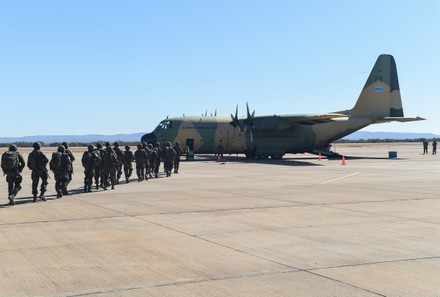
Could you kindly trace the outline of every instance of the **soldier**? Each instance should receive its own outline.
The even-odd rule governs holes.
[[[428,154],[428,143],[429,145],[428,141],[424,140],[423,143],[423,155],[425,155],[425,153]]]
[[[33,202],[37,202],[38,189],[37,191],[40,177],[42,181],[40,190],[40,194],[39,198],[44,201],[46,200],[44,195],[47,189],[48,181],[48,172],[47,167],[48,160],[46,156],[40,151],[41,147],[40,143],[36,142],[33,145],[34,150],[29,154],[27,163],[28,167],[32,172],[31,176],[32,180],[32,186]]]
[[[155,174],[155,177],[158,178],[158,173],[160,169],[160,163],[162,158],[163,158],[162,154],[162,150],[159,142],[157,142],[154,144],[154,148],[156,152],[157,156],[154,170]]]
[[[71,162],[71,165],[75,160],[75,158],[71,150],[68,149],[68,145],[67,142],[62,142],[62,146],[64,146],[65,150],[65,154],[66,152],[69,157]],[[68,181],[66,185],[66,189],[68,185],[71,182],[73,173],[73,165],[72,165],[70,170],[68,173]]]
[[[111,147],[112,146],[106,144],[105,154],[103,158],[103,174],[104,190],[106,190],[109,185],[109,181],[110,181],[112,190],[115,189],[116,179],[116,172],[118,164],[118,160],[116,154]]]
[[[100,184],[103,188],[103,177],[102,179],[103,173],[103,164],[102,160],[104,155],[105,155],[105,151],[102,147],[102,145],[99,141],[96,145],[96,151],[95,149],[96,155],[99,159],[95,164],[94,172],[95,176],[94,175],[95,181],[96,189],[99,189]]]
[[[116,184],[119,184],[119,181],[122,174],[123,157],[123,153],[119,146],[119,142],[115,141],[113,145],[114,145],[114,152],[115,152],[118,159],[116,177]]]
[[[148,144],[147,147],[149,150],[150,154],[149,156],[150,170],[149,174],[150,178],[153,178],[153,174],[155,171],[156,165],[156,161],[158,157],[157,152],[154,148],[152,144]]]
[[[148,147],[146,142],[142,142],[142,149],[144,150],[145,154],[145,161],[144,165],[145,171],[145,178],[143,179],[148,180],[148,177],[149,179],[151,169],[150,164],[150,151]]]
[[[130,147],[129,145],[125,145],[125,151],[123,155],[124,175],[125,175],[126,183],[129,183],[131,175],[132,175],[133,169],[132,163],[134,160],[135,159],[133,153],[130,149]]]
[[[136,172],[138,177],[138,181],[140,182],[144,180],[145,174],[145,161],[146,155],[141,144],[138,144],[137,146],[137,150],[135,151],[134,156],[136,164]]]
[[[53,171],[55,180],[55,189],[57,194],[57,198],[61,198],[64,195],[68,195],[67,186],[69,182],[70,174],[72,171],[72,164],[71,159],[68,153],[66,153],[65,145],[59,145],[57,151],[53,153],[49,165],[51,170]]]
[[[436,153],[437,143],[435,139],[434,138],[432,145],[432,154],[435,155],[436,155]]]
[[[93,191],[91,190],[95,173],[95,168],[100,165],[100,160],[101,162],[100,156],[100,152],[95,150],[93,145],[89,145],[87,151],[83,153],[82,160],[81,158],[82,164],[84,168],[84,176],[85,174],[84,183],[84,193]]]
[[[166,176],[169,177],[171,176],[171,172],[173,168],[173,162],[175,159],[176,152],[175,151],[171,146],[171,142],[167,142],[163,153],[164,159],[164,165]]]
[[[25,166],[25,162],[23,157],[17,150],[17,145],[11,144],[8,151],[4,152],[1,159],[1,167],[3,171],[4,175],[6,175],[6,180],[8,184],[8,193],[9,205],[15,205],[15,197],[21,188],[22,177],[21,174],[22,171]]]
[[[177,141],[174,147],[175,154],[174,163],[174,173],[178,173],[180,162],[180,157],[183,153],[183,149],[181,148],[180,143],[181,142]]]

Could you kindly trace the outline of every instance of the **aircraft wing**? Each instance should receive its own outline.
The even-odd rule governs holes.
[[[339,113],[328,113],[330,114],[304,115],[288,115],[260,116],[256,116],[253,120],[253,125],[255,129],[268,130],[282,130],[286,129],[295,125],[311,125],[320,124],[332,121],[346,119],[349,117],[345,114]]]

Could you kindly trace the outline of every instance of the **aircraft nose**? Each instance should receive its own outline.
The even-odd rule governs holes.
[[[153,133],[148,133],[144,135],[141,138],[141,142],[147,142],[149,144],[153,144],[157,142],[157,138],[155,134]]]

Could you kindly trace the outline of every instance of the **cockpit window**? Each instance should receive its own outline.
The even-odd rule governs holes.
[[[168,120],[167,120],[160,122],[160,123],[158,127],[160,127],[162,129],[172,129],[172,126],[173,122]]]

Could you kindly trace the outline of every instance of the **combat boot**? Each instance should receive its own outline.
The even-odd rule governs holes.
[[[42,192],[39,197],[42,201],[46,201],[46,199],[44,195],[44,192]]]
[[[113,191],[115,188],[115,187],[112,183],[111,188]]]
[[[33,197],[33,202],[37,202],[37,194],[34,194]]]
[[[61,191],[59,190],[57,190],[57,198],[62,198],[62,196],[63,196]]]
[[[22,188],[21,186],[17,186],[13,191],[13,196],[15,199],[15,197]]]
[[[9,205],[15,205],[15,202],[14,197],[9,197]]]

